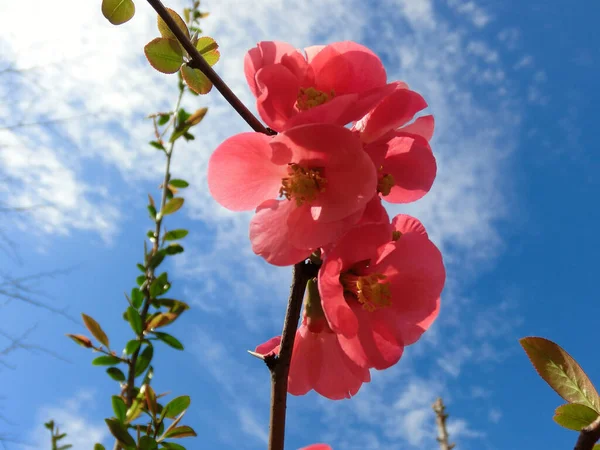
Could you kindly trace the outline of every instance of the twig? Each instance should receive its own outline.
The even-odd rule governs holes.
[[[438,430],[438,434],[437,441],[439,442],[441,450],[450,450],[456,447],[454,443],[450,444],[448,432],[446,426],[446,421],[449,415],[445,413],[445,407],[441,398],[438,398],[432,407],[436,414],[436,421]]]
[[[269,130],[256,118],[205,60],[190,40],[177,25],[160,0],[148,0],[148,2],[154,9],[173,33],[189,55],[192,61],[188,63],[189,67],[200,70],[211,81],[214,86],[229,103],[234,109],[248,124],[254,131],[270,135],[274,133]]]
[[[300,315],[306,284],[310,278],[314,277],[318,269],[316,265],[302,262],[295,265],[293,270],[291,287],[278,356],[268,357],[264,359],[271,373],[271,409],[269,433],[269,450],[284,450],[288,375],[298,322]]]
[[[574,450],[592,450],[597,441],[600,439],[600,415],[597,419],[588,426],[582,429],[576,444]]]

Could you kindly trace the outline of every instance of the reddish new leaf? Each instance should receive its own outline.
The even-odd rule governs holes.
[[[587,406],[600,414],[600,399],[595,388],[581,367],[568,353],[557,344],[547,339],[539,337],[528,337],[520,339],[520,342],[539,375],[564,399],[571,403],[577,403]]]
[[[556,423],[564,427],[572,430],[579,431],[591,424],[598,416],[597,412],[587,406],[576,403],[570,403],[559,406],[555,411],[553,419]]]

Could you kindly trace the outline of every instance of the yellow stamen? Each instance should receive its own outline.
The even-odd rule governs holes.
[[[282,186],[279,193],[290,201],[293,198],[298,206],[316,199],[319,193],[324,192],[327,181],[322,175],[322,169],[306,169],[295,163],[291,163],[288,170],[289,176],[282,179]]]
[[[383,196],[387,196],[390,192],[395,183],[394,177],[390,174],[386,174],[384,175],[380,175],[378,180],[377,191],[381,193]]]
[[[389,282],[385,281],[387,278],[385,275],[377,273],[361,276],[346,272],[339,277],[345,292],[353,294],[362,305],[364,309],[370,312],[387,307],[391,305],[391,292]]]
[[[305,111],[325,103],[331,100],[335,95],[334,90],[331,90],[329,94],[325,92],[316,89],[312,87],[307,88],[300,88],[297,98],[296,107],[301,111]]]

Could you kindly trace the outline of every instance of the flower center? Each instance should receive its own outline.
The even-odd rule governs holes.
[[[311,87],[307,88],[300,88],[297,98],[296,107],[301,111],[305,111],[325,103],[331,100],[335,95],[334,90],[331,90],[329,94]]]
[[[298,207],[307,202],[313,201],[317,198],[319,193],[324,191],[327,183],[326,179],[322,174],[322,169],[307,169],[295,163],[290,163],[288,170],[289,176],[282,179],[282,184],[279,193],[290,201],[293,197]]]
[[[345,292],[353,294],[362,305],[364,309],[370,312],[387,307],[391,305],[391,298],[390,283],[386,281],[387,277],[382,274],[376,273],[360,276],[347,272],[340,276],[340,280]]]
[[[378,178],[377,191],[381,193],[383,196],[387,196],[390,192],[395,183],[394,177],[390,174],[384,174],[380,172]]]

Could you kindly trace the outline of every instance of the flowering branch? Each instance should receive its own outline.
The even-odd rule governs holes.
[[[300,315],[306,284],[310,278],[316,276],[318,267],[314,264],[301,262],[294,266],[288,304],[282,333],[279,354],[265,357],[265,361],[271,373],[271,409],[269,435],[269,450],[283,450],[284,446],[288,377],[297,326]]]
[[[268,129],[256,118],[205,60],[187,36],[183,33],[160,0],[148,0],[148,2],[154,9],[172,32],[180,43],[190,56],[191,61],[187,66],[202,71],[221,94],[229,103],[234,109],[248,124],[254,131],[269,135],[275,133]]]
[[[580,434],[575,446],[574,450],[592,450],[596,443],[600,438],[600,416],[589,425],[581,430]]]

